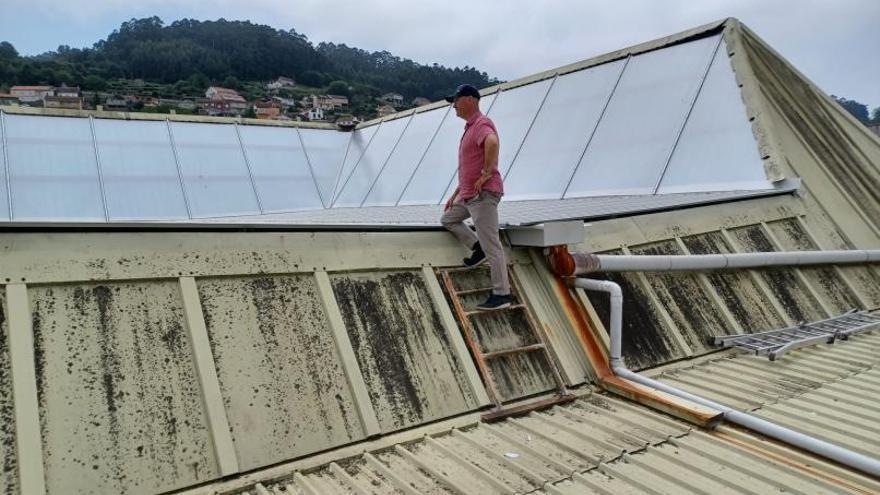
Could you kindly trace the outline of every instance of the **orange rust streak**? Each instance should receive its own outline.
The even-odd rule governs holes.
[[[577,330],[578,335],[592,367],[603,388],[613,387],[617,390],[628,394],[630,398],[635,400],[639,398],[680,412],[685,416],[702,424],[707,424],[717,418],[717,414],[709,414],[704,411],[694,410],[684,406],[681,402],[666,395],[616,376],[613,371],[598,339],[593,332],[585,311],[580,302],[574,299],[565,280],[559,276],[554,276],[556,291],[569,319]]]
[[[714,431],[709,434],[729,443],[750,451],[760,456],[796,469],[854,491],[870,495],[876,493],[871,490],[814,468],[808,465],[790,459],[735,438],[729,434],[722,432]]]
[[[600,347],[585,316],[583,311],[578,302],[573,298],[565,281],[560,276],[555,276],[554,279],[556,291],[563,304],[563,307],[569,319],[578,331],[578,335],[590,362],[592,367],[600,380],[603,380],[614,375],[610,367],[607,359]]]

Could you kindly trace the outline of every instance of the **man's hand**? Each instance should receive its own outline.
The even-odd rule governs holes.
[[[481,193],[483,185],[493,176],[491,174],[487,175],[483,174],[475,181],[474,185],[474,189],[475,189],[477,193]]]
[[[450,197],[447,201],[444,210],[445,211],[449,210],[453,205],[459,193],[459,189],[457,186],[456,188],[453,192]]]

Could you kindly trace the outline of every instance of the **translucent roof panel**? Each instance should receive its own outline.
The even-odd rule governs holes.
[[[124,121],[96,119],[94,123],[95,132],[110,219],[115,220],[181,219],[189,218],[181,182],[172,147],[166,122],[134,121]]]
[[[635,56],[631,59],[584,155],[565,197],[618,194],[652,194],[708,67],[721,35],[717,35]]]
[[[3,128],[5,125],[5,114],[0,113],[0,220],[11,220],[9,209],[9,199],[7,187],[7,168],[5,142],[5,135]]]
[[[671,193],[689,191],[711,191],[765,189],[771,186],[765,174],[763,165],[726,50],[723,45],[718,51],[660,185],[658,193]]]
[[[359,207],[364,200],[369,189],[387,161],[412,117],[408,116],[382,123],[369,145],[344,183],[333,205],[335,207]]]
[[[522,86],[502,92],[487,114],[493,121],[498,131],[500,146],[498,167],[503,176],[506,176],[511,164],[531,125],[554,79],[548,79],[543,81]]]
[[[415,114],[378,178],[373,185],[365,201],[363,206],[387,206],[397,204],[405,186],[409,181],[444,118],[448,118],[450,107],[446,106],[430,111]]]
[[[465,122],[456,116],[450,105],[449,113],[440,126],[422,160],[405,190],[399,204],[403,205],[434,204],[440,203],[447,188],[457,172],[458,146],[464,130]],[[485,113],[490,110],[496,97],[497,93],[481,98],[480,104],[481,110]]]
[[[193,218],[260,213],[259,206],[234,125],[222,124],[202,124],[173,122],[171,127],[183,176]]]
[[[335,187],[346,156],[346,152],[353,133],[304,128],[298,130],[302,141],[323,201],[328,207],[332,200]]]
[[[5,115],[5,122],[9,178],[13,200],[12,220],[44,220],[74,219],[82,221],[96,221],[105,220],[105,216],[93,139],[89,120],[85,118],[60,118],[14,115]]]
[[[560,199],[583,153],[625,65],[624,59],[557,77],[505,180],[505,195],[508,200],[525,199]]]
[[[238,128],[262,207],[264,212],[322,208],[323,204],[319,195],[316,183],[310,170],[308,161],[298,134],[296,128],[284,128],[248,126],[239,126]]]
[[[349,142],[342,167],[336,180],[334,187],[334,193],[330,198],[335,200],[345,183],[371,143],[378,130],[382,127],[382,123],[354,131]]]

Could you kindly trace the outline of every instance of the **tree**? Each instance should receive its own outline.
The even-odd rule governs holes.
[[[17,51],[12,44],[6,41],[2,41],[0,44],[0,61],[10,61],[18,57],[19,55]]]
[[[880,124],[880,107],[876,107],[872,112],[872,123],[876,124]]]
[[[96,75],[87,75],[83,82],[83,89],[95,91],[104,91],[107,87],[107,81],[104,79]]]
[[[349,85],[344,81],[339,80],[335,80],[330,83],[327,88],[328,94],[341,95],[348,97],[352,96],[351,95],[351,89]]]
[[[199,95],[213,82],[234,88],[250,98],[264,96],[263,87],[255,82],[270,80],[281,74],[294,75],[301,86],[289,91],[291,97],[301,97],[324,87],[329,93],[348,96],[352,107],[372,111],[371,98],[388,92],[401,93],[407,100],[417,95],[438,99],[463,82],[484,88],[498,81],[472,67],[450,68],[437,64],[423,65],[385,51],[371,52],[341,44],[326,43],[314,44],[293,29],[281,30],[245,21],[180,19],[166,26],[158,16],[127,20],[117,29],[88,48],[76,48],[61,44],[56,50],[35,56],[22,57],[9,42],[0,42],[0,80],[5,84],[56,84],[64,82],[93,90],[134,91],[125,81],[141,79],[164,96]]]
[[[198,88],[199,93],[206,90],[209,84],[209,80],[203,73],[196,71],[189,76],[187,80],[191,87]]]
[[[235,90],[241,89],[241,82],[237,77],[230,75],[225,78],[222,83],[224,87],[232,89],[237,89]]]
[[[843,97],[837,97],[833,95],[831,96],[846,110],[861,122],[868,123],[869,121],[868,109],[866,105],[857,101],[848,99]]]

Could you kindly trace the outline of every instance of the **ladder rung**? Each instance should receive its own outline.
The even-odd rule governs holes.
[[[875,326],[880,322],[876,322],[872,323],[868,323],[852,327],[845,330],[841,330],[836,333],[836,335],[841,335],[846,336],[860,332]]]
[[[744,339],[737,344],[764,345],[768,345],[772,346],[781,345],[779,341],[771,336],[764,335],[760,338],[756,338]]]
[[[850,317],[856,319],[860,321],[867,322],[880,322],[880,317],[872,314],[857,314]]]
[[[488,269],[489,266],[488,263],[480,264],[481,265],[469,267],[467,266],[452,268],[443,269],[441,273],[446,273],[448,274],[480,270],[481,269]]]
[[[471,294],[490,291],[493,290],[493,287],[489,287],[485,288],[482,288],[468,289],[454,292],[456,296]]]
[[[793,331],[795,333],[799,332],[805,334],[809,336],[816,336],[826,334],[833,333],[834,330],[825,330],[821,328],[818,324],[813,326],[808,326],[799,328]]]
[[[838,322],[828,322],[823,322],[819,324],[813,325],[811,326],[816,327],[829,327],[835,330],[841,330],[846,329],[851,326],[847,324],[842,324]]]
[[[464,314],[469,317],[475,315],[482,314],[493,313],[510,310],[521,309],[525,307],[523,304],[514,304],[508,307],[494,310],[478,310],[468,311]]]
[[[542,343],[535,344],[526,346],[491,352],[486,353],[482,354],[485,359],[489,359],[502,356],[521,353],[538,351],[546,348],[546,346]]]

